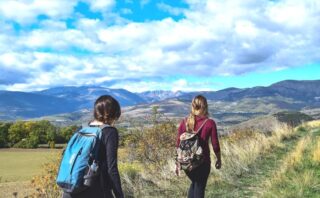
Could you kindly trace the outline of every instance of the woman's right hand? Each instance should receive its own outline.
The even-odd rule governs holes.
[[[176,176],[180,176],[180,166],[177,162],[176,164],[175,171]]]

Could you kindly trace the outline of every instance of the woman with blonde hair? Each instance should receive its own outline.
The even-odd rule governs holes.
[[[185,169],[185,173],[192,182],[189,189],[188,194],[188,198],[203,198],[205,193],[205,189],[210,171],[211,167],[210,152],[208,143],[210,136],[213,149],[216,156],[217,160],[215,164],[216,169],[221,169],[221,157],[217,131],[216,124],[213,119],[209,119],[208,106],[206,98],[201,95],[197,95],[192,101],[191,108],[191,112],[187,118],[182,120],[178,129],[178,133],[176,145],[178,151],[180,144],[180,140],[183,139],[180,135],[184,136],[185,132],[193,133],[196,131],[198,136],[199,144],[201,148],[201,163],[194,168],[188,167],[190,168]],[[179,163],[177,163],[176,168],[176,173],[178,176],[181,167]]]

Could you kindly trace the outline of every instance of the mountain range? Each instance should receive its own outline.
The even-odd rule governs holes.
[[[304,81],[286,80],[264,87],[260,86],[242,89],[238,88],[229,88],[217,91],[182,92],[160,91],[150,91],[139,93],[133,93],[123,89],[112,89],[98,86],[64,87],[57,87],[35,92],[26,92],[0,91],[0,120],[6,120],[27,119],[60,114],[66,115],[75,111],[78,116],[79,112],[87,113],[92,109],[94,100],[101,95],[108,94],[114,96],[120,103],[124,110],[124,114],[128,117],[141,117],[150,112],[151,106],[159,106],[159,111],[170,117],[182,117],[189,112],[190,102],[195,95],[201,94],[207,97],[211,114],[217,118],[227,122],[233,123],[236,117],[237,122],[243,118],[245,120],[251,116],[262,115],[284,110],[309,111],[320,108],[320,80]]]

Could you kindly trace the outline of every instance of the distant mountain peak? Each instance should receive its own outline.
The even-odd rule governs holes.
[[[182,95],[186,93],[187,92],[178,91],[160,90],[155,90],[151,91],[147,91],[139,93],[137,93],[139,96],[143,98],[149,102],[153,102],[160,101],[171,98],[177,97]]]

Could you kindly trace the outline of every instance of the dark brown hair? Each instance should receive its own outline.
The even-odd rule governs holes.
[[[94,116],[95,120],[111,125],[112,123],[120,117],[121,113],[121,109],[119,104],[118,101],[111,96],[109,95],[102,95],[104,96],[100,96],[95,102],[94,107]]]

